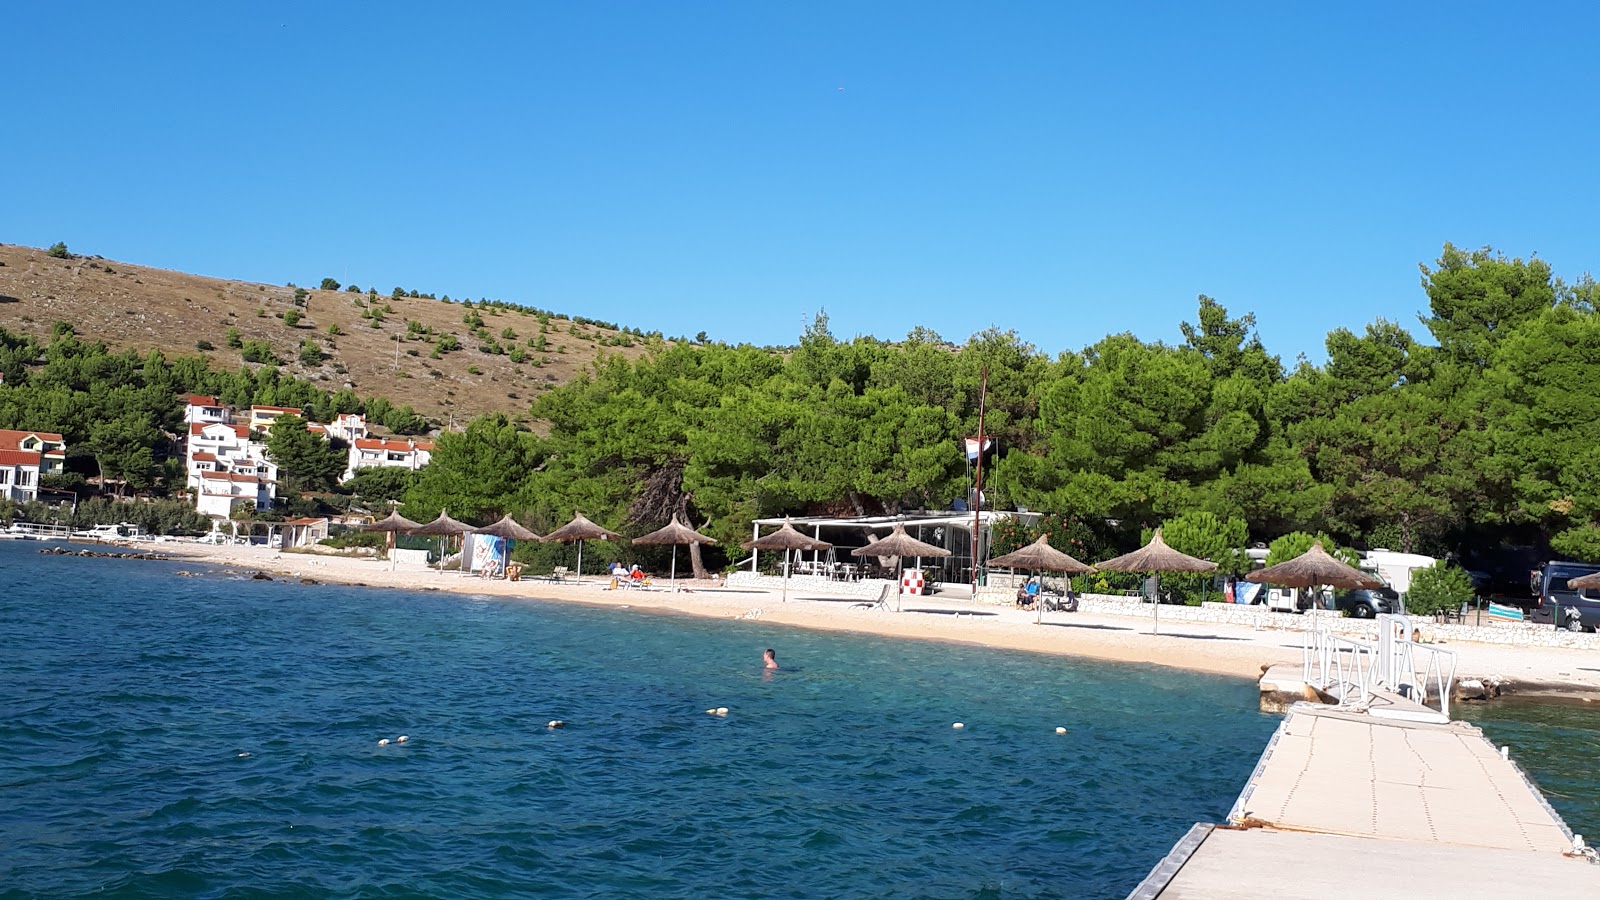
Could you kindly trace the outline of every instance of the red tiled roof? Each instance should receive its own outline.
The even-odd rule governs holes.
[[[389,440],[374,438],[355,439],[355,445],[358,449],[377,450],[383,450],[397,452],[409,452],[413,450],[421,450],[430,452],[434,448],[430,442],[415,442],[396,440]]]
[[[189,434],[193,436],[202,434],[205,429],[219,427],[231,429],[238,438],[249,438],[249,426],[214,422],[212,423],[191,423]]]
[[[195,461],[214,462],[218,461],[218,457],[214,454],[203,451],[196,451],[191,458]]]
[[[40,466],[42,457],[38,452],[9,449],[0,449],[0,466]]]
[[[303,414],[302,408],[294,408],[254,405],[249,408],[252,413],[261,412],[273,412],[283,414],[292,414],[299,415]]]
[[[47,443],[65,443],[62,434],[46,432],[0,429],[0,449],[19,449],[21,441],[30,436],[34,436]]]
[[[188,405],[193,406],[222,406],[216,397],[204,395],[187,395],[186,400]]]

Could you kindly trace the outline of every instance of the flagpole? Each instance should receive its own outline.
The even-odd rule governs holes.
[[[975,466],[974,519],[972,542],[972,599],[976,601],[979,576],[979,558],[983,468],[983,455],[985,446],[984,425],[986,405],[987,366],[981,369],[979,423],[977,439],[977,458]]]

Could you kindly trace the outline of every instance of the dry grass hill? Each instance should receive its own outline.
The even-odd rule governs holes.
[[[47,339],[53,322],[70,322],[81,338],[105,341],[112,349],[159,350],[169,355],[204,353],[216,368],[233,369],[249,364],[226,341],[231,326],[243,342],[266,341],[285,370],[332,390],[347,386],[362,396],[382,396],[447,424],[497,410],[525,418],[529,401],[541,391],[572,378],[602,353],[641,356],[650,339],[578,322],[553,312],[543,317],[526,308],[466,309],[460,302],[380,296],[373,302],[367,292],[309,290],[304,305],[296,305],[295,288],[206,277],[77,255],[59,259],[40,249],[0,243],[0,328]],[[308,365],[300,355],[305,340],[317,342],[326,358]],[[451,334],[460,347],[432,359],[435,343]],[[475,312],[484,322],[480,331],[463,320]],[[285,314],[293,311],[303,318],[286,325]]]

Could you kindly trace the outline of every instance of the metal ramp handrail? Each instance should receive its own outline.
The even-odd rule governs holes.
[[[1302,680],[1338,697],[1341,705],[1351,705],[1368,702],[1376,680],[1375,648],[1364,642],[1333,634],[1324,623],[1305,630]]]
[[[1348,706],[1368,703],[1374,690],[1389,690],[1424,706],[1430,706],[1430,699],[1437,703],[1437,711],[1448,718],[1457,662],[1455,653],[1413,641],[1411,619],[1405,615],[1382,614],[1377,617],[1378,641],[1371,643],[1333,634],[1325,622],[1305,629],[1303,643],[1302,680],[1340,698],[1340,705]],[[1426,655],[1425,663],[1419,668],[1418,655]]]

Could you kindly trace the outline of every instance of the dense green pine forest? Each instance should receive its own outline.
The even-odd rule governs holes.
[[[1083,558],[1133,546],[1148,527],[1180,518],[1265,542],[1290,532],[1326,533],[1341,543],[1432,553],[1505,543],[1544,545],[1572,557],[1600,561],[1600,291],[1588,276],[1564,282],[1546,262],[1448,246],[1420,271],[1425,313],[1416,327],[1384,320],[1327,335],[1325,364],[1286,364],[1256,337],[1255,320],[1203,295],[1177,346],[1113,334],[1079,351],[1048,357],[1016,331],[988,330],[957,346],[920,327],[899,341],[835,339],[821,313],[792,349],[670,343],[633,362],[615,355],[532,401],[533,432],[497,413],[438,436],[432,464],[419,475],[346,490],[345,506],[403,496],[402,512],[417,519],[440,511],[482,523],[509,511],[542,532],[579,511],[627,534],[651,531],[679,511],[708,533],[736,546],[755,517],[792,513],[885,513],[947,506],[971,487],[960,438],[977,433],[980,378],[988,371],[986,430],[998,443],[987,464],[985,505],[1053,513]],[[61,325],[45,345],[0,332],[0,427],[61,431],[95,471],[141,492],[181,491],[179,393],[216,393],[225,403],[303,406],[314,420],[354,411],[395,433],[421,433],[429,423],[380,399],[324,391],[265,366],[228,373],[208,370],[202,358],[113,355]]]

